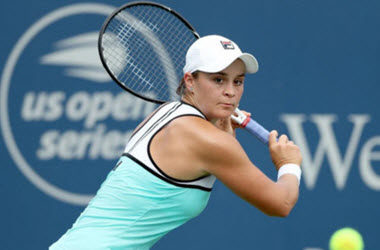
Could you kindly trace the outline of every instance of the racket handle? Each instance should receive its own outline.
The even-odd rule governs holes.
[[[232,115],[231,117],[235,122],[242,126],[249,132],[252,134],[259,140],[263,143],[267,145],[268,145],[269,139],[269,131],[267,130],[254,120],[244,114],[237,108],[236,108],[235,112],[238,116]]]
[[[268,145],[269,139],[269,131],[267,130],[254,120],[249,117],[246,118],[249,119],[249,120],[245,127],[246,130],[255,136],[263,143],[267,145]]]

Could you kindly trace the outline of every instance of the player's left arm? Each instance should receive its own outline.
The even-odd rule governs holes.
[[[252,163],[239,143],[233,136],[218,129],[211,125],[209,126],[205,125],[193,138],[196,147],[192,148],[201,160],[206,172],[214,175],[240,197],[256,207],[266,214],[274,216],[287,216],[295,205],[298,199],[298,179],[292,175],[283,175],[276,183],[267,177],[263,172]]]

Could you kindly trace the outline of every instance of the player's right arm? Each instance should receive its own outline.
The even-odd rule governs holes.
[[[202,124],[199,128],[193,139],[195,152],[205,171],[214,175],[236,194],[268,215],[284,217],[288,215],[296,203],[298,198],[299,185],[298,180],[294,175],[288,174],[283,175],[279,180],[275,182],[270,179],[252,163],[239,143],[234,137],[229,134],[217,129],[211,124]],[[292,163],[300,165],[302,158],[298,147],[291,142],[287,142],[287,137],[281,136],[277,142],[277,132],[272,131],[270,135],[270,144],[269,146],[272,160],[277,169],[288,163]]]

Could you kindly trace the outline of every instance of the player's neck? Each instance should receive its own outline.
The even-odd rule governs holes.
[[[197,106],[195,101],[193,97],[188,94],[184,94],[181,99],[181,101],[182,101],[191,105],[197,108],[199,107]]]

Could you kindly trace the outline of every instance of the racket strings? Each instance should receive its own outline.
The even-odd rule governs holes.
[[[135,75],[147,85],[150,85],[151,80],[144,78],[144,72],[138,65],[141,63],[137,61],[138,58],[142,58],[146,56],[138,52],[145,52],[142,48],[139,50],[134,50],[135,54],[133,55],[129,50],[127,46],[128,41],[135,33],[133,26],[127,24],[123,25],[115,25],[114,31],[118,31],[117,35],[119,39],[121,45],[125,48],[125,52],[126,52],[124,57],[118,57],[117,53],[114,49],[113,53],[114,59],[116,59],[113,63],[117,68],[119,64],[120,71],[121,73],[123,67],[120,67],[124,63],[128,66]],[[134,39],[137,39],[141,41],[136,41],[136,46],[140,46],[142,43],[142,38],[138,37]],[[128,72],[124,71],[125,72],[118,76],[121,79],[125,79]],[[133,86],[132,84],[132,88],[134,88],[134,85],[138,84],[136,80]]]
[[[111,19],[104,33],[102,43],[103,54],[107,65],[117,79],[125,86],[132,91],[140,95],[160,100],[174,100],[178,98],[175,93],[176,89],[183,74],[182,72],[185,62],[185,55],[188,48],[196,39],[192,31],[178,18],[166,10],[156,7],[144,5],[125,9]]]
[[[166,13],[164,15],[160,15],[160,19],[158,20],[160,23],[173,24],[171,25],[167,25],[162,28],[161,32],[162,36],[159,40],[166,41],[180,41],[180,38],[177,36],[173,36],[173,34],[179,33],[175,29],[180,26],[185,26],[181,23],[177,24],[178,20],[176,17],[170,14]],[[173,56],[177,54],[175,50],[177,46],[174,46],[173,43],[167,43],[166,42],[165,47],[168,51],[171,51],[172,55],[170,58],[165,58],[161,59],[163,60],[165,64],[170,64],[177,65],[178,58],[178,55],[177,57]],[[178,68],[177,71],[175,75],[167,75],[167,77],[171,77],[173,79],[172,80],[168,82],[178,82]],[[174,86],[170,85],[171,91],[173,91],[171,90],[177,87],[175,86]],[[173,61],[173,59],[177,59],[176,61]],[[168,37],[171,36],[171,38]]]
[[[126,62],[127,66],[129,66],[134,74],[140,79],[144,81],[147,85],[151,85],[150,80],[143,77],[144,76],[144,72],[138,65],[141,63],[137,61],[140,58],[144,58],[145,55],[138,52],[144,52],[143,48],[140,48],[140,50],[134,50],[135,54],[133,56],[132,54],[128,52],[124,58],[125,63]],[[134,32],[133,33],[132,25],[130,28],[123,33],[121,33],[121,35],[120,40],[122,45],[127,48],[127,44],[128,40],[129,39],[133,36]],[[143,39],[139,38],[137,39],[141,41],[137,41],[136,44],[139,47]],[[121,75],[121,79],[125,79],[127,72],[125,72]],[[132,85],[133,89],[134,85]],[[125,25],[124,28],[126,27]]]
[[[151,78],[149,79],[143,78],[145,72],[143,71],[135,65],[143,66],[140,68],[145,68],[148,66],[146,61],[143,59],[147,58],[149,50],[145,50],[141,47],[139,50],[135,50],[136,53],[134,57],[130,56],[126,60],[130,65],[133,72],[139,79],[143,80],[145,84],[142,84],[136,81],[130,85],[133,89],[137,86],[142,86],[145,88],[140,91],[150,90],[154,87],[152,78],[158,70],[157,68],[152,70],[150,74]],[[149,19],[145,23],[149,30],[156,31],[159,29],[157,25],[152,25]],[[138,46],[142,47],[141,45],[145,43],[142,37],[138,37],[135,43]],[[132,36],[122,36],[122,44],[125,46],[128,40]],[[136,21],[131,24],[129,30],[134,30],[134,26],[138,25]],[[134,58],[142,60],[139,62],[134,63]],[[145,17],[138,16],[137,18],[143,19]],[[123,79],[127,72],[126,71],[122,77]],[[164,20],[157,20],[158,22],[162,22]],[[132,32],[133,35],[136,32]],[[154,39],[151,36],[150,39]],[[147,35],[149,34],[145,33],[147,37]],[[164,63],[169,63],[168,61]],[[161,19],[163,18],[158,18]]]

